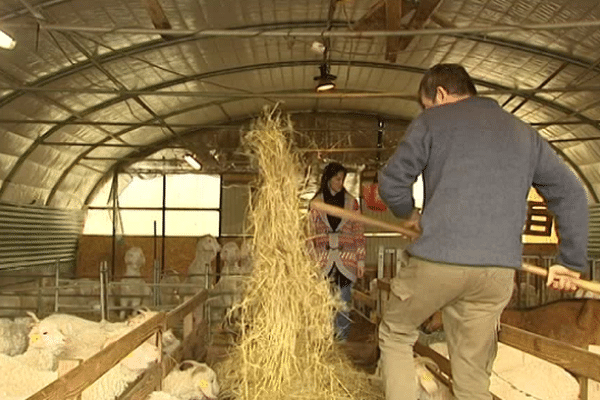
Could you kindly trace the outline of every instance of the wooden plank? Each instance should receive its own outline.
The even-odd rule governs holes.
[[[499,338],[500,342],[554,364],[561,367],[575,375],[600,381],[600,354],[596,354],[580,348],[552,339],[539,335],[502,323]]]
[[[154,391],[160,389],[162,380],[161,371],[161,365],[155,364],[148,369],[133,383],[126,389],[127,390],[116,399],[120,400],[144,400]]]
[[[98,353],[86,360],[78,367],[73,369],[32,396],[27,400],[62,400],[77,396],[105,373],[116,365],[124,358],[155,333],[165,323],[166,315],[161,312],[154,316],[113,343]]]
[[[376,309],[377,305],[377,300],[373,298],[367,294],[357,290],[352,290],[352,296],[354,300],[362,303],[365,304],[372,309]]]
[[[158,0],[142,0],[143,5],[145,6],[148,12],[152,22],[155,28],[160,29],[173,29],[161,5]]]
[[[391,31],[398,31],[402,29],[401,25],[402,7],[402,0],[385,0],[386,14],[386,30]],[[396,61],[400,44],[400,37],[394,36],[390,36],[386,38],[386,51],[385,60],[392,62]]]
[[[389,278],[382,278],[377,280],[377,286],[379,290],[388,292],[391,290],[390,286],[390,282]]]
[[[197,293],[189,300],[181,304],[177,307],[168,313],[166,319],[166,324],[169,329],[176,325],[188,314],[192,313],[194,310],[208,299],[208,292],[205,288]]]
[[[386,30],[386,0],[379,0],[357,21],[352,25],[352,29],[356,31],[367,31]],[[416,2],[413,1],[401,0],[401,17],[403,17],[416,8],[415,6]]]
[[[407,30],[415,30],[422,29],[424,25],[430,18],[441,2],[441,0],[421,0],[419,5],[416,11],[408,25]],[[399,44],[398,51],[404,51],[408,46],[415,36],[405,36],[403,37],[399,37]]]

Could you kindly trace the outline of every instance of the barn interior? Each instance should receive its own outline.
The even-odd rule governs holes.
[[[474,79],[479,95],[495,99],[504,109],[536,128],[586,188],[590,213],[588,255],[590,270],[585,279],[599,280],[600,216],[597,192],[600,188],[600,6],[596,0],[301,0],[136,0],[5,0],[0,3],[0,51],[0,317],[22,317],[29,310],[41,318],[56,312],[117,321],[141,303],[119,303],[119,289],[100,292],[140,278],[147,285],[142,294],[144,306],[167,313],[193,294],[184,283],[194,265],[204,264],[202,284],[209,291],[228,271],[227,263],[243,263],[245,245],[251,240],[246,214],[258,171],[242,139],[266,107],[275,107],[292,120],[294,146],[301,156],[308,182],[302,196],[304,208],[316,190],[323,167],[334,160],[350,170],[344,185],[361,203],[363,215],[393,224],[400,222],[374,195],[377,173],[391,156],[411,121],[421,112],[417,92],[422,73],[437,63],[460,63]],[[407,240],[392,230],[366,225],[366,274],[355,286],[354,310],[356,342],[372,337],[382,296],[374,294],[373,278],[393,278]],[[523,236],[523,261],[545,268],[553,264],[559,240],[544,198],[532,190],[528,199],[529,209]],[[542,277],[520,271],[515,287],[514,309],[542,306],[574,295],[548,290]],[[216,333],[224,312],[208,301],[208,342],[223,340]],[[422,205],[423,189],[419,181],[413,186],[417,206]],[[142,253],[133,262],[126,257],[133,248]],[[137,264],[139,274],[131,275],[128,264]],[[237,254],[223,253],[226,246]],[[358,345],[355,354],[366,351]]]

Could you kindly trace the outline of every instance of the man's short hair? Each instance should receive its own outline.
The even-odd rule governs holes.
[[[475,86],[471,78],[463,67],[458,64],[437,64],[426,71],[421,81],[418,94],[420,100],[421,96],[431,100],[435,99],[436,95],[437,87],[443,87],[449,94],[458,95],[476,95],[477,93]]]

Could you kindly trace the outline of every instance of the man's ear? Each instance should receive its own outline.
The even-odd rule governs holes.
[[[436,89],[436,103],[439,104],[444,104],[447,99],[448,95],[448,91],[443,87],[441,86],[437,86]]]

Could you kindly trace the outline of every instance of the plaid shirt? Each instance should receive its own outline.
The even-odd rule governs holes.
[[[341,273],[353,282],[357,280],[357,273],[359,265],[364,268],[365,252],[365,243],[364,228],[361,223],[342,218],[335,231],[331,229],[326,213],[315,209],[310,208],[310,217],[315,236],[313,239],[313,247],[316,257],[323,269],[323,272],[326,276],[331,270],[334,263]],[[345,209],[354,211],[360,213],[359,202],[346,192],[345,199]],[[323,201],[322,193],[314,198]]]

